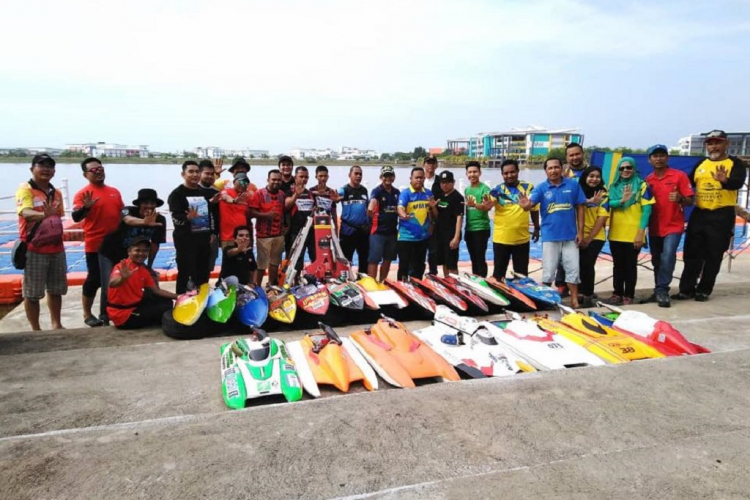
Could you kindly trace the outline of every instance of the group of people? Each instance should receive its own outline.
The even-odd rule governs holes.
[[[304,248],[294,266],[301,270],[305,251],[314,262],[316,247],[312,230],[303,242],[299,237],[310,216],[322,209],[331,215],[345,257],[351,261],[357,253],[360,270],[382,281],[388,276],[392,261],[398,259],[397,278],[420,277],[426,272],[458,273],[460,240],[465,240],[474,274],[487,277],[487,245],[491,235],[494,267],[490,280],[503,280],[512,260],[514,273],[529,274],[530,242],[542,239],[543,283],[568,287],[573,307],[590,305],[594,292],[596,261],[608,237],[614,266],[614,291],[608,302],[628,305],[634,300],[638,255],[648,233],[655,278],[654,294],[646,300],[670,306],[669,289],[684,225],[684,208],[695,204],[687,229],[684,256],[685,265],[676,299],[708,300],[734,230],[734,205],[747,171],[741,160],[727,155],[727,134],[714,130],[705,137],[708,155],[688,175],[669,166],[668,148],[657,144],[647,151],[654,171],[643,180],[632,157],[623,157],[617,165],[614,181],[606,187],[601,167],[585,165],[583,148],[574,142],[566,147],[566,159],[551,157],[543,163],[547,180],[536,186],[519,179],[519,162],[508,158],[501,165],[503,182],[492,189],[481,181],[481,163],[472,160],[464,167],[469,184],[462,195],[455,188],[454,174],[447,170],[437,174],[437,158],[428,157],[410,172],[409,185],[402,191],[395,187],[396,173],[391,165],[380,168],[380,184],[370,192],[362,184],[362,168],[353,165],[346,185],[336,190],[328,186],[329,174],[326,166],[317,166],[313,172],[284,155],[268,174],[264,188],[249,182],[250,164],[238,157],[228,170],[232,179],[222,180],[222,160],[185,161],[182,166],[182,183],[170,193],[166,201],[173,222],[177,272],[176,294],[163,290],[152,267],[161,244],[166,241],[166,219],[156,211],[165,203],[152,188],[141,189],[130,206],[125,206],[118,190],[105,184],[105,170],[100,160],[88,157],[80,166],[88,184],[75,194],[72,210],[73,220],[82,224],[88,276],[83,286],[82,307],[85,323],[91,327],[111,323],[120,328],[135,328],[159,320],[178,295],[207,282],[222,251],[221,277],[235,276],[241,284],[261,284],[267,272],[269,285],[277,284],[282,257],[290,258],[295,241]],[[23,288],[25,310],[32,329],[39,330],[39,301],[47,292],[52,328],[60,328],[61,296],[67,292],[66,261],[62,236],[62,196],[51,183],[56,161],[48,155],[37,155],[31,163],[32,178],[16,192],[20,237],[29,245]],[[92,310],[96,292],[102,290],[98,317]],[[492,236],[489,212],[494,210]],[[316,184],[307,188],[312,173]]]

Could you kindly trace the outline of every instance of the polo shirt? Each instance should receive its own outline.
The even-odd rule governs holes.
[[[531,233],[529,232],[530,214],[518,205],[519,194],[523,194],[528,197],[534,188],[534,184],[524,181],[519,181],[515,187],[502,183],[495,187],[490,193],[495,202],[494,209],[494,220],[493,243],[508,245],[520,245],[529,242]],[[538,207],[534,207],[531,211],[538,211]]]
[[[340,231],[341,235],[353,235],[360,231],[366,231],[370,229],[370,220],[367,212],[368,200],[368,191],[366,187],[362,185],[355,188],[348,184],[338,189],[338,193],[341,197],[340,203],[342,207],[340,220],[341,224]]]
[[[25,218],[21,216],[21,212],[25,209],[32,209],[38,212],[43,212],[43,205],[47,200],[49,195],[53,203],[57,208],[57,214],[60,218],[64,216],[64,211],[62,193],[50,184],[50,192],[46,193],[40,189],[35,184],[32,188],[31,181],[28,181],[21,184],[18,188],[15,194],[16,204],[16,209],[18,216],[19,234],[21,239],[27,243],[28,250],[36,253],[49,254],[64,252],[62,234],[58,243],[41,246],[35,246],[28,242],[26,237],[28,232],[36,223],[28,224]]]
[[[646,182],[642,182],[639,190],[640,196],[640,200],[626,208],[612,208],[610,215],[610,221],[609,240],[620,242],[634,242],[635,238],[640,227],[643,206],[654,204],[653,196]]]
[[[597,206],[596,204],[586,203],[584,214],[584,237],[588,236],[599,217],[605,217],[609,218],[610,214],[610,209],[607,196],[605,195],[601,202]],[[591,239],[594,240],[605,241],[606,237],[606,223],[597,234]]]
[[[395,235],[398,230],[398,214],[397,210],[400,194],[400,190],[392,186],[389,193],[381,184],[373,189],[371,193],[370,199],[376,201],[376,206],[373,213],[371,229],[370,234],[391,235]]]
[[[116,230],[119,224],[122,210],[124,205],[120,192],[116,188],[105,185],[100,186],[89,184],[74,195],[73,208],[74,212],[84,206],[83,198],[86,193],[91,192],[93,199],[98,199],[91,207],[81,222],[84,233],[84,247],[86,253],[98,252],[105,236]]]
[[[256,218],[256,238],[266,238],[275,237],[283,235],[283,228],[285,208],[285,193],[279,189],[276,193],[269,192],[267,188],[262,188],[253,194],[248,205],[261,213],[277,212],[281,215],[277,218]]]
[[[144,289],[154,287],[155,283],[148,269],[143,265],[138,265],[128,258],[124,261],[119,262],[113,269],[111,276],[120,276],[120,272],[123,266],[127,266],[132,272],[131,276],[117,288],[109,287],[107,298],[108,302],[107,311],[108,316],[115,326],[119,326],[125,323],[141,301],[143,297]],[[130,306],[123,308],[110,306],[113,304],[123,306]]]
[[[423,241],[428,239],[430,235],[429,231],[431,222],[429,200],[433,193],[428,189],[423,188],[417,192],[411,185],[399,194],[398,206],[404,208],[409,219],[405,220],[399,219],[399,228],[398,241]]]
[[[717,161],[705,159],[699,163],[691,173],[690,178],[695,188],[695,206],[700,209],[709,210],[715,210],[728,207],[733,207],[736,203],[738,191],[742,186],[747,175],[745,164],[737,158],[731,156],[723,160]],[[712,174],[715,174],[719,166],[724,166],[727,173],[727,180],[723,185],[714,179]]]
[[[577,220],[575,206],[586,204],[586,198],[579,184],[577,179],[563,178],[559,185],[551,184],[548,180],[541,183],[533,189],[529,198],[533,205],[539,204],[542,217],[541,230],[543,241],[574,241],[577,234]]]
[[[249,191],[244,200],[238,203],[231,203],[227,202],[222,199],[219,202],[219,223],[220,231],[219,235],[221,241],[227,241],[234,240],[234,229],[239,226],[248,225],[248,200],[254,195]],[[237,198],[240,194],[233,188],[226,188],[223,192],[233,199]]]
[[[675,190],[684,197],[689,197],[695,195],[687,174],[679,170],[667,167],[665,174],[661,179],[657,177],[654,172],[648,175],[645,180],[650,189],[655,201],[650,218],[649,233],[654,236],[662,237],[669,234],[680,233],[684,230],[684,209],[680,203],[669,201],[669,195]]]

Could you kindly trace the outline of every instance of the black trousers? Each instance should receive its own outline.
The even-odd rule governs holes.
[[[524,275],[528,275],[529,258],[530,246],[530,242],[517,245],[507,245],[493,242],[494,266],[493,277],[498,280],[504,279],[506,275],[509,263],[512,257],[514,271]]]
[[[348,235],[341,234],[339,237],[340,239],[341,248],[347,260],[353,262],[354,253],[356,252],[358,256],[358,267],[361,269],[366,270],[369,252],[369,233],[366,231],[357,230],[354,234]]]
[[[683,256],[684,266],[679,285],[680,292],[690,295],[697,293],[711,295],[721,266],[724,253],[729,249],[731,239],[734,233],[735,217],[733,206],[712,211],[695,208],[692,213],[687,228]]]
[[[172,309],[173,305],[171,300],[162,297],[158,297],[148,294],[150,297],[145,297],[131,314],[127,321],[116,328],[121,329],[137,329],[157,324],[161,325],[162,317],[165,312]]]
[[[585,248],[579,248],[579,274],[580,282],[578,291],[581,295],[590,296],[594,294],[595,280],[595,268],[598,256],[604,244],[604,240],[592,240],[590,244]]]
[[[637,266],[639,250],[635,248],[633,242],[628,242],[610,241],[610,248],[613,260],[613,282],[614,294],[621,297],[634,298],[636,284],[637,282]]]
[[[438,243],[437,231],[434,231],[427,241],[427,258],[429,269],[430,274],[437,275],[438,271],[437,255],[438,251]]]
[[[176,293],[181,294],[187,291],[188,282],[191,278],[196,287],[208,282],[211,269],[209,268],[211,256],[210,234],[201,234],[199,235],[193,235],[175,240],[176,262],[178,273],[176,283]]]
[[[477,231],[466,231],[464,237],[472,265],[472,273],[482,277],[486,277],[488,272],[487,259],[487,245],[490,234],[490,230],[481,230]]]
[[[398,241],[397,246],[397,252],[399,261],[398,266],[397,279],[402,280],[411,276],[422,279],[425,269],[425,260],[428,247],[428,240],[422,241]]]

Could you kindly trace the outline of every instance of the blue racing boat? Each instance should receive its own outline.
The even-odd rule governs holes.
[[[237,316],[242,324],[255,328],[259,328],[266,320],[268,315],[269,305],[267,296],[264,290],[259,286],[255,286],[239,285],[237,290],[236,309]]]
[[[554,308],[563,301],[560,293],[550,287],[540,284],[528,277],[514,272],[514,279],[506,279],[506,284],[512,288],[522,293],[531,299],[541,308]]]

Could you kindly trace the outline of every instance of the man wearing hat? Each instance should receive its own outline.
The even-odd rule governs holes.
[[[448,277],[449,274],[458,274],[459,249],[464,209],[464,198],[455,188],[455,180],[452,172],[445,170],[437,177],[441,187],[441,193],[437,201],[437,225],[433,236],[436,240],[436,264],[442,266],[444,277]]]
[[[252,193],[248,188],[250,184],[247,174],[241,171],[235,171],[233,178],[233,186],[224,189],[221,193],[219,205],[219,222],[221,247],[222,249],[229,245],[234,243],[234,231],[237,226],[249,226],[251,230],[250,246],[252,249],[252,227],[251,222],[248,217],[248,200]]]
[[[100,309],[98,318],[92,314],[92,308],[97,290],[102,286],[106,292],[106,284],[109,279],[109,274],[101,275],[99,250],[105,236],[117,228],[124,205],[120,192],[115,188],[105,184],[105,171],[101,162],[96,157],[85,158],[81,164],[84,178],[88,181],[87,185],[77,192],[74,197],[72,215],[73,222],[82,222],[87,270],[87,277],[82,287],[82,307],[85,324],[91,327],[103,326],[106,316],[106,293],[100,294]]]
[[[121,218],[116,230],[105,236],[99,250],[101,276],[105,278],[102,282],[102,297],[108,297],[108,289],[109,277],[115,264],[126,258],[130,245],[138,238],[148,238],[150,246],[147,258],[147,266],[156,280],[157,276],[152,268],[161,244],[166,242],[166,218],[162,215],[157,213],[156,209],[164,204],[163,200],[159,199],[156,190],[149,188],[139,189],[137,198],[132,201],[132,206],[124,207],[121,211]]]
[[[371,227],[369,239],[368,264],[367,274],[381,282],[388,277],[391,262],[397,258],[398,220],[398,206],[400,190],[393,186],[395,179],[395,172],[393,166],[387,165],[381,168],[380,176],[381,184],[372,190],[368,207],[368,214],[371,220]],[[380,272],[378,276],[378,265],[382,262]]]
[[[655,200],[649,222],[649,242],[655,282],[654,293],[641,303],[658,302],[660,307],[670,307],[669,288],[675,267],[677,250],[684,228],[684,207],[692,205],[694,192],[687,175],[683,172],[668,166],[669,153],[666,145],[658,144],[647,149],[648,160],[655,170],[645,178]]]
[[[52,329],[61,329],[61,311],[62,295],[67,294],[67,264],[63,241],[63,231],[61,218],[64,214],[62,194],[50,182],[55,174],[56,161],[47,154],[41,154],[34,157],[30,168],[32,176],[30,180],[20,185],[15,194],[20,239],[27,243],[27,251],[22,292],[25,312],[32,330],[40,330],[39,316],[40,312],[39,300],[47,294],[47,301]],[[28,237],[33,230],[33,238]]]
[[[679,293],[671,298],[679,300],[694,299],[701,302],[706,302],[713,290],[716,278],[719,272],[724,252],[728,250],[734,233],[735,219],[734,207],[736,203],[738,191],[743,185],[747,174],[747,167],[743,161],[727,154],[728,144],[727,134],[721,130],[714,130],[706,134],[704,144],[709,157],[699,161],[689,176],[691,182],[695,188],[695,206],[688,223],[683,257],[684,267],[680,280]]]
[[[219,191],[223,191],[228,186],[232,187],[233,179],[220,179],[219,177],[223,171],[223,159],[216,159],[213,161],[216,180],[213,187]],[[249,174],[251,167],[244,157],[238,157],[233,160],[232,166],[228,170],[229,174],[245,173],[249,179]],[[257,186],[250,182],[248,185],[248,191],[251,192],[257,191]]]

